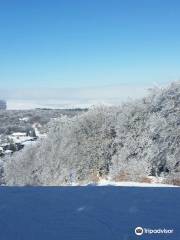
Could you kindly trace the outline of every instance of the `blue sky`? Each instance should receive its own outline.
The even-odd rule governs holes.
[[[4,0],[0,2],[0,88],[82,88],[106,86],[134,85],[141,86],[150,85],[156,83],[161,84],[180,78],[180,1],[176,0],[79,0],[33,0],[29,1],[19,0]]]

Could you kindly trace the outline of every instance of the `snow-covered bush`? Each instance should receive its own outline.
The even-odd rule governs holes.
[[[170,174],[164,179],[163,183],[168,184],[179,186],[180,186],[180,172],[174,172]]]

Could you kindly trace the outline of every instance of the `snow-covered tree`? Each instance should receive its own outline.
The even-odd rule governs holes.
[[[148,97],[138,100],[129,102],[118,107],[104,107],[106,106],[95,107],[84,113],[71,118],[62,116],[60,119],[54,121],[50,124],[49,131],[47,138],[39,141],[36,145],[27,148],[11,157],[6,161],[5,172],[5,178],[8,185],[51,185],[72,184],[72,182],[88,182],[103,176],[108,175],[112,177],[120,176],[125,176],[130,180],[137,180],[141,177],[150,175],[157,176],[169,176],[175,172],[180,171],[179,167],[180,163],[179,159],[180,153],[180,82],[177,82],[164,89],[153,89]]]

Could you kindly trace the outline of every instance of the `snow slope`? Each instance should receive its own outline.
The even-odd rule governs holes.
[[[158,183],[147,183],[131,182],[133,181],[129,182],[117,182],[104,179],[101,179],[97,184],[97,186],[117,186],[132,187],[178,187],[178,186],[166,184]]]
[[[105,186],[94,187],[87,187],[35,187],[27,187],[21,188],[15,187],[11,188],[5,187],[0,187],[0,239],[5,240],[120,240],[153,239],[160,240],[165,239],[176,240],[180,240],[180,209],[179,205],[180,199],[180,193],[178,188],[135,188]],[[137,226],[141,226],[145,228],[174,228],[174,233],[168,236],[159,234],[153,236],[144,234],[143,236],[139,237],[135,235],[134,230]]]

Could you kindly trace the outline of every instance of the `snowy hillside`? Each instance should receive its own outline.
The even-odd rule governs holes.
[[[133,188],[105,186],[97,187],[87,187],[54,187],[50,188],[44,187],[32,187],[14,188],[0,187],[0,194],[1,218],[0,230],[1,234],[1,239],[6,240],[61,240],[120,240],[157,239],[161,240],[163,239],[180,240],[180,225],[179,221],[180,215],[180,206],[179,208],[180,195],[176,188]],[[134,231],[137,226],[161,229],[167,228],[174,229],[174,233],[170,235],[161,235],[163,234],[136,236]]]
[[[143,182],[145,183],[134,182],[130,181],[132,182],[124,181],[126,182],[121,182],[113,181],[105,179],[101,179],[97,184],[97,186],[111,186],[128,187],[156,187],[179,187],[177,186],[168,184],[164,184],[156,182],[156,181],[149,183]]]
[[[91,182],[97,183],[102,178],[108,176],[112,181],[121,182],[145,182],[149,183],[149,176],[162,178],[165,183],[180,185],[180,86],[180,82],[177,82],[164,89],[153,89],[148,96],[140,100],[128,102],[118,107],[109,107],[103,106],[92,108],[87,112],[72,118],[62,117],[53,124],[49,130],[47,138],[40,141],[36,145],[32,146],[8,159],[5,166],[5,180],[7,185],[70,185],[75,183],[84,184]]]

